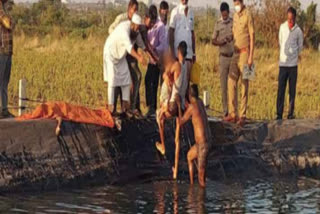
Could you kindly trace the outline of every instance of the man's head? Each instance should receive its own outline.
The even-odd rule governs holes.
[[[180,43],[178,47],[178,58],[180,62],[184,60],[187,54],[187,43],[184,41],[180,42]]]
[[[130,28],[130,37],[132,40],[136,39],[136,38],[138,35],[139,31],[139,27],[141,24],[141,17],[135,13],[132,16]]]
[[[234,1],[235,11],[238,13],[240,13],[242,10],[244,6],[243,0],[232,0]]]
[[[227,20],[229,17],[229,12],[230,12],[228,3],[224,2],[223,2],[220,7],[221,17],[222,15],[223,20]]]
[[[153,27],[157,20],[158,16],[157,9],[155,5],[151,5],[147,11],[146,10],[145,18],[144,22],[147,28],[150,29]]]
[[[128,8],[127,12],[129,20],[131,20],[134,13],[135,14],[137,12],[139,4],[138,6],[138,4],[137,0],[130,0],[128,4]]]
[[[160,4],[159,14],[162,22],[165,24],[167,24],[168,15],[169,11],[169,3],[168,5],[167,1],[162,1]]]
[[[293,28],[296,22],[296,10],[292,7],[290,7],[287,12],[287,19],[290,30],[291,29]]]
[[[189,94],[189,98],[191,101],[193,97],[193,99],[197,99],[199,98],[199,94],[198,85],[194,84],[191,85],[189,90],[190,90]]]
[[[181,0],[181,4],[184,5],[188,5],[188,0]]]

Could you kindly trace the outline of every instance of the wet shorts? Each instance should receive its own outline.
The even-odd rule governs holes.
[[[207,158],[209,150],[209,147],[207,143],[205,142],[206,143],[196,144],[198,156],[198,167],[204,169],[206,168]]]

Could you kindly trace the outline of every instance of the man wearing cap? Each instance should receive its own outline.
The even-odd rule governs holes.
[[[143,57],[133,47],[139,33],[139,25],[141,25],[141,18],[138,14],[133,14],[131,20],[125,21],[119,24],[115,29],[109,36],[106,41],[104,48],[104,81],[108,83],[108,102],[111,113],[114,111],[115,91],[116,86],[121,88],[123,106],[126,112],[129,110],[130,96],[130,92],[131,78],[128,63],[126,58],[127,54],[129,54],[141,63],[144,63]]]
[[[236,13],[234,14],[233,21],[233,29],[234,49],[234,53],[232,58],[231,63],[228,79],[229,111],[229,115],[225,119],[225,121],[234,122],[238,122],[238,125],[243,126],[246,120],[248,98],[249,80],[243,78],[243,71],[246,64],[250,69],[253,64],[254,44],[255,36],[254,27],[254,23],[252,15],[248,9],[247,9],[242,0],[234,0],[235,9]],[[238,121],[238,83],[239,79],[241,84],[240,111],[240,118]]]
[[[195,44],[194,21],[194,13],[188,5],[188,0],[181,0],[179,5],[172,10],[169,25],[170,26],[169,31],[169,42],[171,53],[177,57],[177,52],[179,44],[183,41],[185,41],[188,47],[187,52],[186,60],[188,69],[188,74],[189,76],[192,65],[196,60]]]
[[[141,116],[140,103],[140,98],[139,91],[141,83],[142,75],[140,70],[138,64],[137,60],[128,53],[127,58],[129,67],[132,80],[132,86],[131,101],[131,105],[130,110],[137,116]],[[137,0],[129,0],[127,12],[121,14],[117,16],[114,22],[110,25],[109,30],[109,36],[113,31],[120,23],[124,21],[131,20],[133,14],[137,12],[139,5]],[[148,52],[153,58],[155,54],[151,52],[149,43],[147,41],[146,37],[142,31],[140,25],[139,33],[135,42],[134,47],[136,52],[140,48]],[[116,107],[116,102],[121,92],[120,88],[116,88],[115,97],[115,109]]]
[[[163,54],[166,48],[167,43],[166,38],[166,33],[165,26],[162,21],[158,19],[158,15],[156,6],[151,5],[149,9],[149,16],[153,24],[151,29],[148,30],[148,41],[149,41],[153,51],[155,52],[158,58]],[[146,103],[149,109],[148,110],[147,117],[151,116],[155,116],[155,114],[157,107],[157,94],[159,81],[160,67],[157,62],[156,62],[151,58],[149,62],[145,80]]]
[[[11,70],[12,59],[13,47],[13,20],[8,14],[6,10],[4,5],[8,0],[1,0],[0,3],[0,119],[3,118],[14,117],[8,110],[8,86],[10,78]]]
[[[216,22],[213,34],[212,44],[219,47],[220,55],[219,60],[220,80],[221,88],[222,102],[224,117],[228,116],[228,77],[231,61],[233,54],[233,43],[232,28],[233,20],[229,16],[229,5],[224,2],[220,5],[221,18]]]

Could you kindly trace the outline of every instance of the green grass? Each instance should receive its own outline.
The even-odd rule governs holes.
[[[107,89],[103,82],[102,63],[102,54],[105,38],[101,37],[90,37],[86,39],[67,38],[55,39],[56,37],[50,35],[43,38],[33,37],[26,37],[22,35],[15,38],[12,74],[9,89],[9,96],[11,106],[18,106],[18,80],[24,78],[28,81],[27,92],[28,98],[33,99],[39,99],[49,101],[64,101],[91,107],[100,107],[105,106],[107,99]],[[256,50],[255,57],[256,70],[257,76],[256,80],[250,83],[249,96],[249,109],[248,114],[249,118],[258,119],[271,119],[275,118],[277,89],[278,67],[278,49],[267,49],[261,48]],[[302,55],[302,61],[299,66],[296,105],[296,116],[299,118],[318,118],[320,115],[320,95],[319,80],[320,54],[309,50],[305,50]],[[211,102],[210,107],[218,111],[222,111],[218,65],[218,50],[214,47],[200,43],[197,47],[198,62],[202,65],[201,83],[200,87],[201,91],[206,90],[210,91]],[[143,110],[144,108],[144,78],[141,89]],[[213,112],[212,115],[219,116],[219,113]],[[145,74],[145,68],[141,69]],[[35,106],[31,102],[30,106]]]

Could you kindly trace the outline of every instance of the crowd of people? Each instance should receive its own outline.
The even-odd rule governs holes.
[[[198,86],[189,84],[193,65],[196,61],[196,48],[194,26],[194,13],[188,5],[188,0],[181,0],[179,5],[173,8],[169,19],[169,5],[167,1],[162,1],[159,8],[159,15],[156,5],[150,6],[142,19],[138,14],[138,1],[130,0],[127,12],[118,16],[115,21],[110,27],[104,50],[104,79],[108,84],[108,100],[111,111],[116,115],[116,103],[119,95],[122,101],[122,113],[129,117],[141,117],[139,89],[141,82],[141,72],[138,67],[138,63],[146,65],[144,58],[138,48],[144,51],[149,57],[145,81],[146,104],[148,108],[147,117],[156,117],[159,128],[160,142],[156,142],[156,148],[162,155],[166,155],[164,126],[167,119],[176,118],[177,123],[175,141],[176,150],[173,171],[173,179],[177,178],[178,171],[180,127],[190,119],[192,120],[196,143],[188,153],[188,160],[191,184],[193,181],[193,159],[198,158],[199,185],[205,186],[205,178],[206,158],[209,148],[208,143],[211,139],[208,125],[206,112],[203,104],[199,97]],[[223,117],[224,121],[235,123],[241,126],[245,125],[247,118],[249,79],[244,72],[254,73],[254,65],[255,35],[254,18],[249,9],[244,4],[243,0],[234,0],[235,13],[231,19],[229,5],[224,2],[220,5],[221,18],[216,22],[212,39],[212,44],[219,47],[219,63]],[[280,66],[277,105],[277,119],[282,119],[286,84],[289,79],[290,105],[288,119],[294,119],[294,107],[297,76],[297,66],[300,53],[303,47],[303,33],[296,23],[296,10],[290,6],[287,12],[288,16],[287,21],[281,25],[279,33],[280,57]],[[241,86],[240,100],[238,103],[238,87],[239,81]],[[158,87],[160,90],[160,102],[158,106],[157,102]]]
[[[180,143],[179,145],[180,128],[191,118],[193,126],[196,144],[188,151],[188,161],[191,183],[193,183],[193,160],[198,158],[198,178],[201,186],[205,186],[205,179],[206,159],[208,154],[211,137],[205,108],[199,96],[198,86],[189,82],[193,64],[196,62],[196,47],[194,25],[195,20],[193,11],[188,5],[188,0],[180,0],[180,4],[173,8],[169,19],[169,4],[165,1],[160,2],[159,9],[152,4],[142,16],[138,15],[139,3],[135,0],[130,0],[126,12],[117,16],[114,22],[109,28],[109,35],[105,43],[103,54],[103,74],[104,80],[107,84],[108,98],[108,107],[115,117],[117,113],[117,101],[120,97],[122,114],[128,117],[142,118],[139,92],[142,79],[139,63],[148,67],[145,78],[145,94],[148,111],[145,117],[155,117],[159,126],[160,140],[155,146],[162,155],[166,155],[164,126],[167,119],[176,118],[176,132],[175,141],[176,147],[173,177],[177,179]],[[220,5],[221,17],[216,23],[211,44],[219,47],[220,54],[219,58],[222,102],[224,114],[223,120],[244,126],[246,122],[249,84],[249,80],[244,73],[248,69],[253,71],[254,65],[255,33],[254,18],[242,0],[233,0],[235,12],[231,19],[229,5],[225,2]],[[294,119],[294,107],[296,90],[298,63],[303,46],[303,34],[296,22],[296,10],[290,6],[287,12],[287,21],[281,25],[279,33],[280,56],[279,69],[277,108],[277,119],[281,120],[283,116],[285,91],[288,80],[289,84],[290,105],[288,119]],[[8,97],[7,93],[11,70],[13,21],[5,9],[4,5],[8,0],[1,0],[0,11],[0,118],[6,118],[14,116],[8,111]],[[240,107],[238,112],[238,81],[241,87]],[[160,88],[160,100],[157,104],[158,88]],[[144,57],[148,56],[148,62]]]

